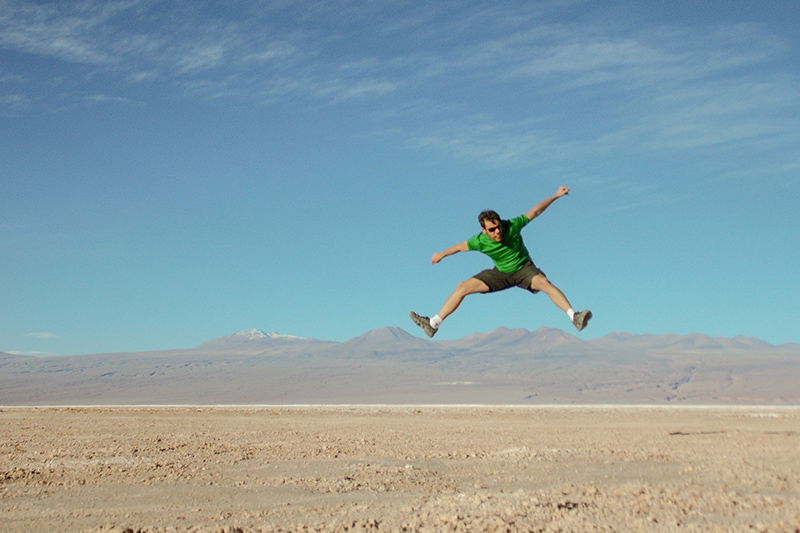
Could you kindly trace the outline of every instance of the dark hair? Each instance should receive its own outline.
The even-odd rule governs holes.
[[[481,227],[485,228],[485,221],[495,222],[499,224],[501,219],[499,215],[496,211],[492,210],[485,210],[480,213],[478,218],[480,223]]]

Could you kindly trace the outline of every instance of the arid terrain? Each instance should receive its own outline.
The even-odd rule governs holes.
[[[371,406],[365,407],[117,407],[2,408],[0,418],[0,531],[144,531],[592,531],[800,531],[800,409],[789,407],[449,407]]]
[[[422,404],[541,405],[564,404],[759,405],[800,405],[800,344],[774,345],[748,337],[720,338],[701,335],[636,335],[617,333],[586,341],[558,329],[544,328],[534,331],[500,328],[490,333],[477,333],[458,340],[434,340],[418,338],[395,326],[372,331],[342,343],[282,336],[251,329],[208,341],[192,349],[150,352],[41,357],[0,353],[0,405],[19,406],[162,405],[315,405]]]

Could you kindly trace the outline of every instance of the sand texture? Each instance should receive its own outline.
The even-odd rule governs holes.
[[[377,407],[189,408],[7,408],[0,410],[0,531],[181,532],[258,531],[800,531],[800,408],[530,407]]]

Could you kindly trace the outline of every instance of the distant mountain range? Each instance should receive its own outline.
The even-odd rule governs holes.
[[[476,333],[457,340],[431,340],[413,336],[401,328],[389,327],[368,332],[342,343],[248,330],[207,341],[192,349],[149,352],[43,357],[0,354],[0,405],[237,404],[597,404],[800,404],[800,344],[773,345],[750,337],[719,338],[702,335],[635,335],[617,332],[587,342],[559,329],[543,328],[533,331],[501,328],[488,333]]]

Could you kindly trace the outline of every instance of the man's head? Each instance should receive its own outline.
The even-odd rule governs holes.
[[[501,242],[503,235],[503,230],[500,217],[498,213],[492,210],[485,210],[479,214],[479,222],[481,225],[483,233],[487,235],[493,242]]]

